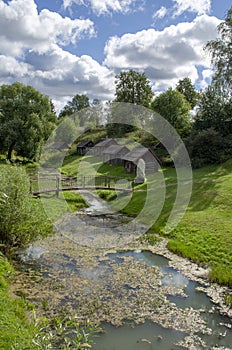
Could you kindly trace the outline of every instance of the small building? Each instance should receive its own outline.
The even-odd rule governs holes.
[[[94,148],[94,143],[90,140],[85,140],[81,142],[77,145],[77,153],[82,156],[84,156],[93,146]]]
[[[129,151],[130,150],[126,147],[121,145],[115,144],[117,145],[112,145],[106,148],[103,152],[103,161],[108,163],[112,165],[123,165],[124,163],[124,157]]]
[[[92,150],[92,154],[94,154],[96,156],[101,156],[99,157],[103,156],[103,152],[110,146],[113,145],[117,145],[117,142],[113,139],[109,139],[111,138],[107,139],[101,141],[96,144]]]
[[[63,151],[68,151],[66,150],[70,149],[70,145],[68,143],[61,141],[56,141],[58,142],[54,142],[48,147],[51,149],[57,150],[62,152]]]
[[[143,147],[137,147],[124,156],[125,159],[124,164],[125,169],[128,173],[132,173],[136,174],[137,166],[138,163],[140,159],[143,159],[145,163],[145,173],[152,173],[158,171],[158,167],[161,162],[152,149]]]

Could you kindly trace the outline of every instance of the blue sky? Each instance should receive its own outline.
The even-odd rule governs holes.
[[[170,86],[174,87],[178,80],[188,76],[198,89],[203,89],[209,83],[212,72],[210,64],[210,58],[203,49],[207,41],[215,38],[217,34],[216,27],[225,16],[231,5],[231,0],[97,0],[15,0],[7,1],[0,0],[0,84],[10,84],[16,81],[31,85],[52,98],[58,110],[76,94],[86,94],[91,98],[98,98],[102,100],[109,100],[114,98],[114,78],[121,70],[134,69],[145,73],[150,80],[154,92],[163,91]]]

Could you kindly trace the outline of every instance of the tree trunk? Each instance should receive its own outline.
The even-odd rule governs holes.
[[[7,158],[11,163],[12,159],[11,161],[12,155],[12,154],[15,144],[15,142],[11,143],[11,144],[8,150]]]

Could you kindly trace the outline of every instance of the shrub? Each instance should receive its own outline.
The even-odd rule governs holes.
[[[25,246],[40,235],[44,236],[52,231],[52,226],[45,216],[41,202],[32,198],[29,192],[29,180],[24,168],[10,165],[1,166],[0,179],[0,249],[4,252],[21,247]]]
[[[193,131],[189,137],[185,141],[186,146],[188,150],[192,163],[193,168],[199,168],[211,164],[218,164],[223,162],[231,158],[232,154],[232,135],[223,136],[212,128],[201,131]]]

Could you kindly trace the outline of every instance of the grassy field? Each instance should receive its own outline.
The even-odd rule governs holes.
[[[188,258],[204,266],[208,266],[212,269],[208,277],[213,281],[232,287],[232,181],[232,159],[223,164],[210,166],[199,169],[193,170],[193,188],[190,202],[184,216],[181,221],[175,229],[168,233],[164,233],[164,228],[175,200],[177,188],[176,184],[176,174],[175,169],[171,168],[162,169],[166,184],[166,193],[164,205],[161,213],[156,221],[149,230],[149,238],[153,232],[169,238],[168,247],[171,251]],[[147,192],[146,193],[147,183],[137,187],[130,201],[121,211],[126,214],[136,216],[140,213],[145,203]],[[128,177],[128,173],[125,173],[123,167],[110,166],[106,164],[99,166],[99,163],[95,159],[92,164],[97,174],[102,174]],[[78,168],[78,164],[82,158],[71,156],[65,160],[63,170],[67,174],[73,174]],[[113,200],[115,197],[112,192],[98,191],[102,198]],[[127,202],[125,196],[121,201],[121,207],[123,207],[123,201]],[[120,206],[120,200],[116,203]],[[148,215],[153,215],[151,211]]]

